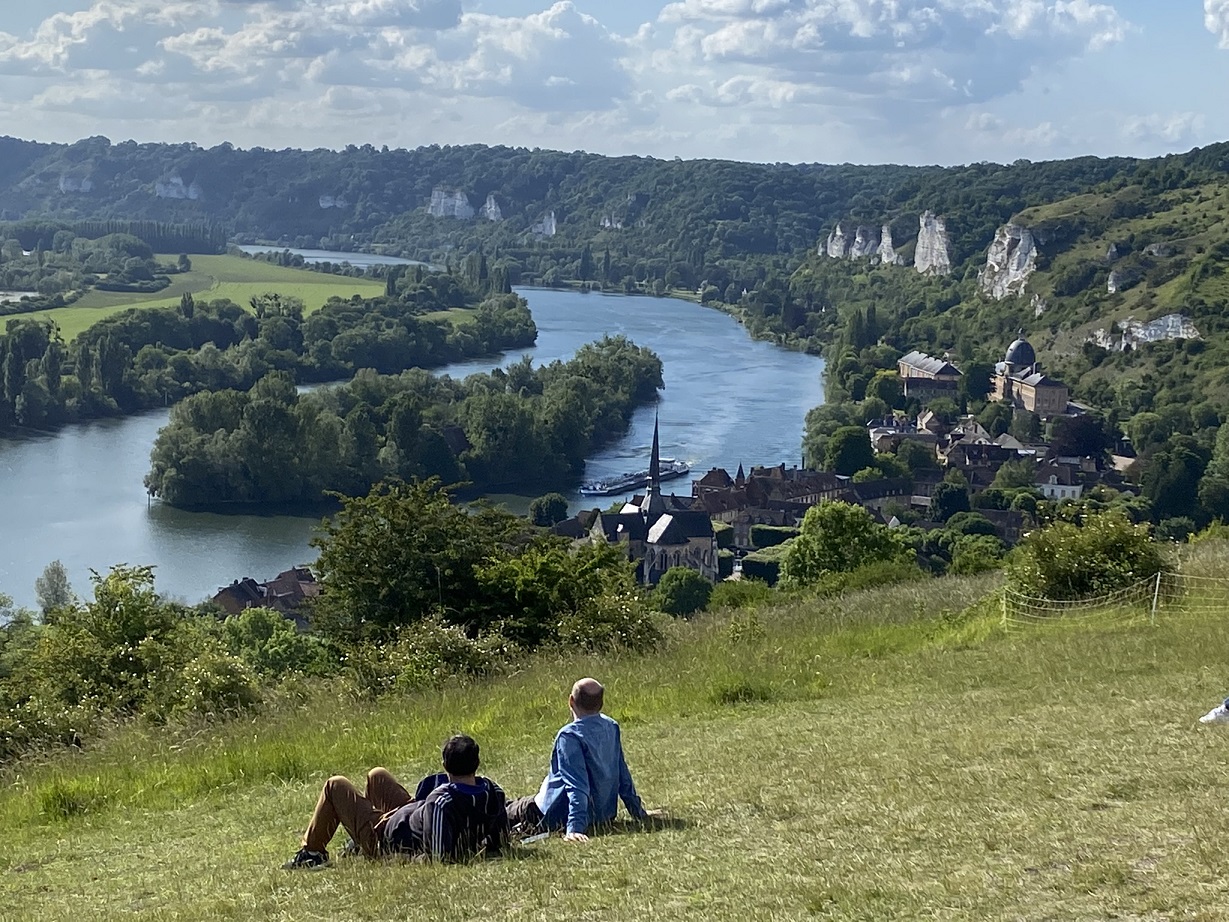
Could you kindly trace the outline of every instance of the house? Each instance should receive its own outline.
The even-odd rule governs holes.
[[[1003,361],[997,364],[992,380],[992,396],[996,399],[1010,404],[1014,407],[1035,413],[1044,418],[1066,414],[1069,396],[1067,386],[1043,373],[1032,346],[1025,338],[1021,329],[1019,336],[1008,348]]]
[[[300,628],[306,628],[307,622],[301,613],[304,603],[320,595],[320,586],[311,570],[306,567],[294,567],[280,573],[271,580],[261,583],[247,577],[234,581],[231,585],[221,588],[210,600],[228,616],[234,616],[249,608],[258,607],[269,608],[296,622]]]
[[[1035,477],[1035,484],[1046,499],[1058,501],[1066,499],[1078,499],[1083,492],[1083,483],[1079,469],[1073,465],[1050,461],[1040,464]]]
[[[898,360],[898,373],[901,380],[903,392],[906,397],[917,397],[923,400],[944,396],[955,397],[962,374],[955,366],[944,360],[933,357],[918,351],[912,351]]]

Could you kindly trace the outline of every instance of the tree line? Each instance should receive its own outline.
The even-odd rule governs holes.
[[[300,394],[289,373],[275,371],[261,378],[250,391],[212,390],[188,397],[172,409],[170,421],[156,439],[146,480],[148,491],[175,506],[203,507],[227,504],[297,504],[319,502],[328,493],[363,494],[379,480],[437,477],[447,483],[468,483],[481,490],[561,483],[578,478],[592,449],[624,431],[634,408],[654,398],[662,383],[662,363],[652,352],[620,336],[583,345],[572,360],[534,367],[528,359],[459,381],[416,369],[389,376],[364,367],[349,383]]]

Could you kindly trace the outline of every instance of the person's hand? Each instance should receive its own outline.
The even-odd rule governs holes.
[[[586,834],[574,832],[568,832],[563,837],[563,841],[573,843],[585,843],[589,841],[589,838]]]

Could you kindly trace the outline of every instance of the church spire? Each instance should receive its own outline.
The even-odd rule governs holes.
[[[658,417],[655,413],[654,429],[649,472],[649,483],[647,491],[641,506],[641,512],[645,514],[659,514],[665,512],[665,504],[660,491],[660,465],[659,424]]]

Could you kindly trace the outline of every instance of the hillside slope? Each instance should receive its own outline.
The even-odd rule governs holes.
[[[949,579],[679,625],[669,651],[643,658],[544,660],[513,677],[371,704],[311,691],[256,720],[179,731],[130,726],[96,749],[26,765],[0,795],[7,848],[0,858],[0,915],[7,919],[57,919],[141,917],[155,919],[370,919],[427,917],[510,919],[993,919],[1226,918],[1229,890],[1219,861],[1229,844],[1227,736],[1195,721],[1225,691],[1222,655],[1229,628],[1221,614],[1005,635],[985,581]],[[343,860],[321,873],[283,873],[324,777],[339,770],[353,777],[381,762],[407,778],[434,769],[440,739],[459,729],[474,734],[483,746],[484,770],[516,795],[537,786],[571,679],[590,672],[607,682],[609,711],[622,722],[631,768],[647,805],[670,807],[672,821],[642,832],[623,825],[579,848],[553,838],[507,860],[453,868]],[[1194,564],[1203,572],[1229,575],[1223,547]]]

